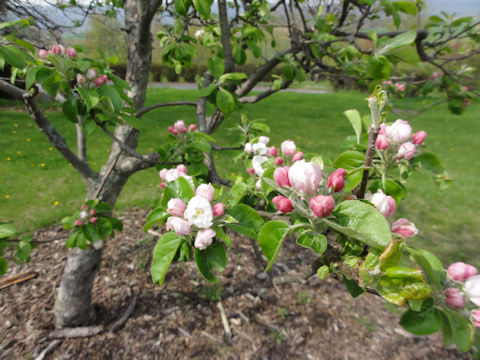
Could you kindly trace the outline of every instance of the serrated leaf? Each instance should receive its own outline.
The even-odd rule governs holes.
[[[209,281],[213,282],[217,280],[213,272],[221,272],[226,266],[226,254],[224,246],[220,243],[215,241],[209,246],[204,250],[200,250],[195,248],[194,254],[196,263],[199,270],[204,277]]]
[[[361,143],[360,142],[361,137],[362,133],[362,120],[360,114],[357,110],[348,110],[343,113],[347,117],[351,124],[355,132],[357,140],[357,144]]]
[[[163,282],[167,271],[182,241],[182,240],[176,233],[172,232],[168,232],[159,238],[155,246],[153,253],[153,257],[152,261],[151,270],[152,279],[155,284],[161,285]]]
[[[231,93],[228,91],[222,88],[220,88],[217,93],[216,98],[216,104],[220,109],[223,113],[228,114],[232,112],[234,110],[235,106],[235,101]]]
[[[289,225],[282,221],[278,220],[274,220],[266,223],[262,226],[258,235],[258,243],[263,253],[269,261],[269,262],[265,271],[269,271],[273,265],[275,260],[278,255],[284,240],[289,230]]]

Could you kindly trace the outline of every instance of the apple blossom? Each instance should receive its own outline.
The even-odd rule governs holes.
[[[386,133],[386,129],[387,125],[384,123],[382,123],[381,125],[380,123],[379,130],[378,134],[381,135],[385,135]]]
[[[184,202],[181,199],[177,198],[173,198],[168,201],[167,206],[167,213],[174,216],[179,216],[179,217],[183,216],[186,206]]]
[[[379,134],[377,137],[375,144],[375,145],[378,150],[386,150],[390,145],[390,144],[386,135],[382,134]]]
[[[82,74],[77,74],[76,77],[77,84],[82,85],[86,83],[86,79],[84,75]]]
[[[392,224],[391,230],[395,233],[400,235],[405,238],[411,237],[417,235],[419,231],[418,230],[413,223],[404,218],[401,218]]]
[[[166,180],[166,175],[168,171],[168,169],[164,168],[160,170],[159,175],[162,180]]]
[[[480,328],[480,309],[475,309],[477,310],[473,310],[471,314],[472,318],[473,325]]]
[[[266,155],[267,153],[267,148],[265,144],[260,142],[259,142],[252,145],[253,153],[257,155]]]
[[[183,129],[187,129],[186,128],[185,124],[183,120],[179,120],[175,122],[173,126],[178,132],[183,131]]]
[[[305,162],[305,160],[299,160],[292,165],[289,170],[288,175],[291,186],[305,195],[310,195],[314,194],[318,187],[321,180],[322,175],[322,171],[319,165],[313,162]]]
[[[385,80],[387,81],[383,81],[382,84],[383,85],[391,85],[393,83],[392,80]]]
[[[63,54],[65,51],[64,47],[61,45],[56,45],[52,48],[52,52],[57,55]]]
[[[72,58],[76,56],[77,54],[77,53],[75,49],[70,47],[71,48],[67,48],[66,51],[67,56]]]
[[[171,134],[175,136],[178,135],[178,130],[172,126],[169,126],[167,129],[167,131],[171,133]]]
[[[102,74],[100,77],[100,79],[102,82],[103,83],[107,83],[109,79],[108,80],[108,76],[106,74]]]
[[[211,205],[209,201],[203,197],[199,196],[194,196],[189,202],[187,208],[184,213],[184,216],[188,221],[191,225],[194,225],[199,228],[209,228],[212,224],[213,214]]]
[[[187,168],[184,164],[180,164],[178,165],[177,165],[176,169],[181,173],[185,174],[186,176],[187,172]]]
[[[328,188],[333,188],[334,191],[337,192],[341,191],[344,187],[344,178],[347,173],[343,168],[339,168],[330,174],[330,175],[328,179]]]
[[[87,218],[88,214],[86,211],[81,211],[80,214],[80,218],[83,219]]]
[[[98,249],[102,248],[103,244],[103,241],[100,239],[97,240],[92,244],[94,248],[98,250]]]
[[[252,154],[253,152],[253,147],[251,143],[246,143],[244,149],[245,152],[249,154]]]
[[[397,154],[397,158],[400,159],[404,158],[408,160],[412,158],[415,155],[416,151],[416,146],[411,142],[406,142],[402,144],[401,144],[398,150]]]
[[[224,214],[225,209],[225,205],[222,203],[218,203],[213,206],[212,211],[213,215],[219,217],[219,216],[223,216]]]
[[[290,168],[287,166],[283,167],[279,167],[275,169],[274,174],[274,179],[278,186],[283,187],[287,186],[290,187],[291,185],[289,181],[288,173]]]
[[[422,130],[417,132],[412,135],[412,140],[413,144],[417,145],[421,145],[424,141],[427,135],[427,133],[426,132]]]
[[[411,135],[412,129],[408,122],[400,119],[398,119],[391,125],[386,127],[386,135],[388,139],[395,143],[401,143],[409,139]]]
[[[446,299],[446,303],[451,307],[457,308],[459,309],[463,308],[464,304],[464,301],[461,294],[460,293],[456,288],[447,288],[446,290],[445,288]]]
[[[190,124],[189,127],[190,132],[191,131],[195,131],[196,129],[196,124]]]
[[[253,175],[255,172],[256,171],[252,168],[250,168],[249,167],[248,172]]]
[[[431,80],[432,78],[432,80],[437,78],[441,76],[443,74],[440,72],[433,72],[430,77]]]
[[[263,176],[265,170],[263,169],[261,165],[268,160],[268,158],[264,156],[259,155],[255,155],[252,160],[252,166],[256,174],[261,177],[262,176]]]
[[[88,206],[84,204],[84,205],[81,206],[81,210],[86,211],[84,210],[88,210]]]
[[[296,152],[293,156],[293,161],[295,162],[303,159],[304,153],[302,152]]]
[[[290,140],[286,140],[282,142],[281,147],[281,151],[283,155],[288,156],[292,156],[295,154],[296,150],[296,146],[294,142]]]
[[[290,199],[284,196],[278,195],[280,196],[276,196],[272,199],[272,203],[275,204],[279,211],[280,211],[285,214],[291,212],[293,209],[293,204]]]
[[[194,37],[198,39],[204,36],[205,32],[205,31],[203,28],[198,30],[194,33]]]
[[[76,219],[74,223],[77,227],[78,226],[84,225],[83,224],[82,220],[78,219],[77,220]]]
[[[467,295],[471,302],[478,306],[480,306],[480,275],[476,275],[468,278],[465,284],[464,289],[466,295]]]
[[[276,166],[283,165],[284,163],[284,162],[283,158],[279,157],[277,157],[274,162],[274,163]]]
[[[43,59],[45,59],[48,54],[48,51],[44,49],[40,49],[42,50],[39,50],[39,57]]]
[[[264,136],[260,136],[258,140],[259,143],[262,143],[266,145],[268,144],[270,140],[269,137]]]
[[[405,91],[406,88],[404,84],[399,83],[395,83],[395,86],[397,90],[401,92]]]
[[[454,280],[458,281],[462,280],[465,280],[472,276],[476,275],[478,273],[477,269],[473,266],[462,262],[457,262],[452,264],[447,268],[447,272],[450,277]]]
[[[374,204],[377,209],[380,213],[386,217],[392,216],[396,210],[396,203],[394,199],[390,196],[384,194],[382,190],[378,188],[377,193],[373,194],[369,191],[364,198]]]
[[[190,223],[181,217],[171,216],[167,219],[166,226],[167,230],[173,230],[177,235],[181,236],[190,234]]]
[[[206,229],[204,230],[200,230],[197,234],[195,239],[194,246],[200,250],[205,250],[212,243],[212,239],[216,234],[215,230],[210,229]]]
[[[206,199],[210,202],[213,199],[215,191],[212,185],[210,183],[208,184],[200,184],[196,190],[195,195],[198,196],[202,197]]]
[[[93,68],[89,68],[87,71],[86,76],[88,80],[94,80],[97,76],[97,70]]]
[[[103,82],[101,78],[95,78],[94,80],[94,84],[97,86],[100,86],[104,83]]]
[[[96,210],[95,209],[91,209],[90,212],[91,215],[95,215],[96,214]]]
[[[335,207],[335,201],[332,196],[319,195],[311,198],[309,203],[310,207],[313,212],[317,217],[321,218],[329,216]]]
[[[270,149],[270,153],[273,157],[277,157],[278,153],[278,151],[276,147],[275,146],[271,146]]]
[[[96,223],[98,219],[97,217],[91,217],[90,219],[90,223]]]

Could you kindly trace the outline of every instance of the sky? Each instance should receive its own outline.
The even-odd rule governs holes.
[[[462,16],[469,15],[476,16],[480,16],[480,0],[427,0],[427,5],[430,11],[434,13],[438,13],[440,11],[444,11],[448,13],[455,13]]]

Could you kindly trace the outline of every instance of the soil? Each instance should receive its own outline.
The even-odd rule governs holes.
[[[321,280],[313,276],[306,285],[295,283],[282,285],[275,289],[267,276],[256,262],[248,239],[232,234],[234,246],[229,253],[228,265],[215,285],[203,280],[194,263],[176,263],[169,269],[164,286],[152,285],[149,270],[151,256],[156,238],[140,230],[148,210],[132,209],[120,216],[124,223],[124,231],[106,244],[101,268],[96,278],[93,295],[97,316],[96,323],[108,326],[122,314],[130,302],[129,289],[139,295],[135,309],[123,328],[115,333],[107,332],[88,338],[65,339],[54,351],[47,355],[47,359],[333,359],[387,359],[391,360],[424,359],[472,359],[471,354],[459,354],[455,348],[443,346],[441,335],[418,337],[407,334],[398,324],[398,316],[373,294],[364,294],[354,300],[347,294],[343,284],[334,279]],[[31,262],[23,266],[12,265],[5,277],[31,269],[39,273],[38,278],[0,290],[0,359],[34,359],[50,342],[48,335],[54,330],[53,305],[56,291],[68,251],[62,239],[42,244],[32,252]],[[306,269],[313,257],[307,249],[301,249],[292,242],[286,241],[280,255],[280,260],[273,270],[275,275],[299,273]],[[49,239],[68,234],[61,227],[56,226],[36,231],[35,238]],[[217,303],[221,299],[233,336],[227,340]]]

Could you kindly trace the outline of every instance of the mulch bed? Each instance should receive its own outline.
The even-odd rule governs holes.
[[[97,316],[96,323],[108,326],[120,316],[130,302],[129,288],[139,295],[135,309],[122,329],[115,333],[107,332],[88,338],[65,339],[54,351],[47,355],[47,359],[333,359],[387,359],[391,360],[430,359],[472,359],[471,354],[460,354],[452,347],[444,348],[441,336],[416,337],[408,334],[398,324],[398,316],[389,311],[380,298],[366,293],[355,299],[350,298],[342,284],[334,279],[321,280],[313,276],[306,285],[292,283],[274,288],[269,279],[256,262],[248,239],[233,235],[233,248],[229,253],[229,262],[218,283],[212,284],[202,279],[194,263],[176,263],[169,271],[162,287],[152,285],[149,269],[155,238],[140,229],[148,211],[134,208],[123,214],[124,232],[106,244],[101,268],[96,278],[93,295]],[[5,278],[30,269],[40,274],[35,279],[0,290],[0,359],[32,359],[51,343],[47,336],[54,330],[53,304],[67,253],[62,239],[40,245],[33,251],[30,263],[22,267],[12,265]],[[302,249],[287,240],[273,273],[299,273],[311,262],[312,256],[307,249]],[[61,227],[56,226],[36,231],[36,237],[40,239],[54,238],[66,233]],[[233,335],[232,339],[226,339],[217,303],[221,298]]]

